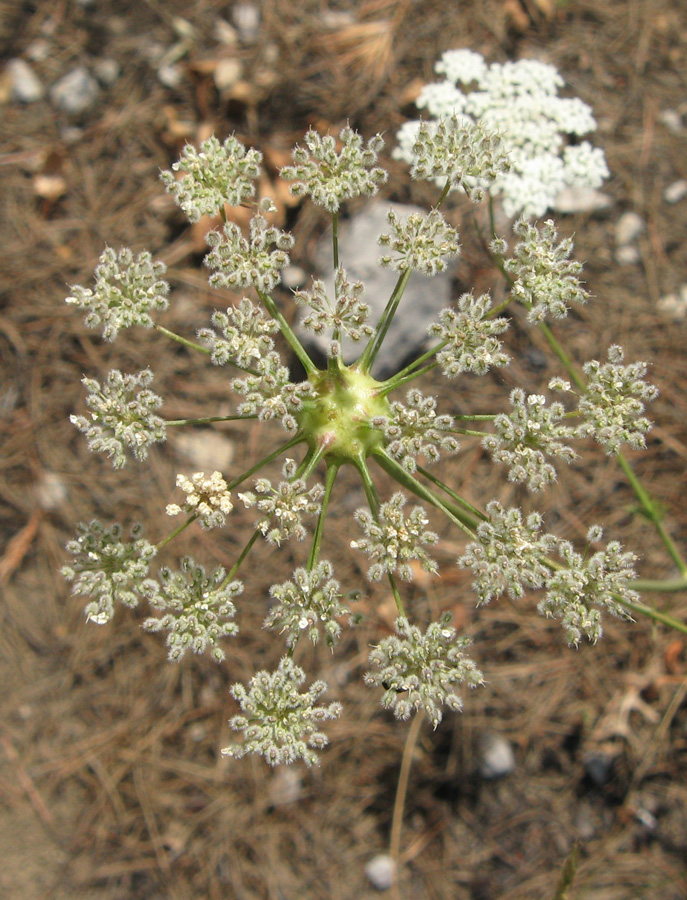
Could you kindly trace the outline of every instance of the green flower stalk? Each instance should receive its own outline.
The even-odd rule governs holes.
[[[436,727],[446,709],[461,709],[461,690],[484,682],[469,654],[470,638],[458,634],[446,615],[428,623],[426,606],[415,591],[410,615],[403,597],[418,571],[437,577],[441,569],[428,550],[439,542],[433,523],[443,516],[466,544],[456,564],[471,571],[477,604],[540,591],[539,613],[560,619],[569,644],[601,637],[603,612],[622,618],[651,611],[634,588],[636,557],[613,540],[590,555],[545,530],[541,512],[505,508],[494,498],[477,508],[428,467],[478,440],[534,497],[556,479],[555,461],[579,459],[573,442],[592,436],[612,455],[625,443],[640,448],[650,427],[644,406],[657,392],[645,379],[646,363],[624,364],[622,349],[611,346],[606,363],[590,361],[577,371],[543,319],[565,317],[571,304],[587,300],[570,242],[559,242],[552,221],[539,227],[518,221],[512,257],[502,236],[483,236],[504,279],[505,300],[495,307],[489,294],[465,293],[438,314],[417,357],[382,382],[370,373],[394,316],[405,314],[404,291],[413,274],[435,275],[460,253],[459,236],[439,208],[453,189],[477,201],[510,167],[507,148],[483,126],[455,114],[419,128],[412,150],[411,176],[443,181],[435,208],[402,222],[390,212],[379,263],[400,273],[379,321],[372,321],[363,283],[350,279],[338,257],[337,218],[345,200],[374,194],[388,177],[378,161],[384,143],[378,135],[366,142],[348,126],[336,137],[309,132],[283,173],[296,197],[309,197],[333,217],[334,287],[331,296],[321,279],[294,295],[306,328],[328,341],[327,363],[319,369],[298,337],[274,295],[295,239],[266,220],[271,201],[257,203],[247,236],[231,219],[231,205],[250,203],[261,157],[233,137],[188,149],[162,180],[190,219],[221,213],[224,225],[208,235],[210,285],[247,291],[236,305],[214,313],[195,341],[153,322],[152,313],[167,308],[167,289],[149,255],[106,250],[96,271],[95,289],[75,287],[68,302],[85,310],[87,326],[101,327],[106,341],[133,324],[152,327],[217,366],[226,366],[236,412],[228,416],[211,409],[196,420],[164,420],[149,370],[129,375],[113,370],[104,384],[85,378],[90,414],[71,417],[93,452],[105,452],[119,469],[133,457],[142,463],[172,428],[230,420],[279,422],[285,433],[248,471],[179,474],[176,487],[185,495],[166,507],[179,524],[151,544],[134,528],[128,541],[119,526],[83,525],[67,548],[74,560],[62,569],[76,595],[88,597],[87,618],[104,625],[119,603],[131,607],[145,600],[153,611],[142,627],[165,633],[171,660],[206,651],[220,663],[229,652],[224,642],[237,634],[242,607],[259,599],[243,589],[252,549],[262,539],[276,550],[289,541],[287,576],[268,590],[265,627],[287,653],[274,671],[263,670],[231,689],[240,710],[230,724],[244,739],[222,751],[235,759],[254,752],[273,765],[299,760],[313,766],[327,741],[321,726],[341,713],[340,703],[318,704],[326,685],[318,679],[304,692],[305,671],[296,663],[304,645],[321,641],[333,650],[344,644],[344,629],[357,621],[347,602],[361,584],[342,586],[325,554],[332,540],[366,554],[369,582],[387,581],[398,611],[395,634],[381,639],[373,648],[365,683],[380,691],[381,705],[402,719],[422,710]],[[457,413],[411,384],[433,370],[451,380],[485,374],[510,362],[504,344],[512,302],[525,306],[529,326],[541,329],[564,368],[548,385],[558,400],[515,387],[499,408]],[[254,526],[229,570],[205,567],[188,557],[151,573],[152,558],[170,553],[173,540],[189,527],[232,528],[238,501],[255,513]],[[327,524],[338,473],[347,464],[360,475],[366,503],[332,533]],[[687,567],[661,524],[657,509],[623,457],[619,460],[687,583]],[[304,377],[295,380],[275,342],[279,332],[303,367]],[[358,360],[344,365],[340,343],[345,336],[361,343]],[[281,461],[281,479],[273,483],[268,466]],[[384,497],[380,472],[397,483]],[[587,534],[590,544],[602,540],[596,525]],[[664,612],[660,621],[687,630]]]

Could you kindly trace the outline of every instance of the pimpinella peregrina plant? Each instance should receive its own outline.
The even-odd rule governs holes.
[[[87,377],[89,415],[73,417],[92,451],[104,451],[119,468],[132,457],[139,463],[174,428],[227,420],[276,420],[285,436],[246,472],[180,473],[176,484],[184,496],[172,499],[166,510],[180,525],[149,542],[136,524],[127,539],[119,526],[83,525],[67,549],[74,559],[62,570],[76,594],[89,597],[86,613],[91,622],[106,624],[117,606],[147,602],[153,612],[143,627],[166,633],[170,659],[205,651],[230,667],[243,604],[259,602],[244,587],[252,547],[262,539],[300,562],[269,590],[265,627],[284,647],[279,665],[231,688],[240,710],[230,724],[243,738],[225,749],[226,756],[261,755],[272,765],[302,759],[313,765],[327,741],[321,726],[341,713],[339,702],[319,703],[327,685],[317,679],[304,689],[306,674],[296,660],[311,642],[337,647],[344,629],[358,618],[348,607],[351,585],[342,585],[323,549],[342,535],[328,533],[327,522],[338,474],[344,465],[356,469],[367,501],[351,518],[347,539],[371,581],[387,581],[398,611],[394,636],[381,637],[371,651],[365,683],[380,691],[381,704],[402,719],[420,710],[436,725],[446,709],[461,709],[461,691],[484,683],[465,635],[458,635],[446,616],[423,622],[422,604],[408,608],[399,584],[436,575],[439,567],[429,552],[437,540],[430,518],[445,516],[466,542],[457,565],[471,570],[478,604],[538,591],[540,613],[560,620],[569,644],[601,637],[603,612],[627,618],[639,611],[684,630],[680,624],[640,603],[634,554],[612,539],[604,548],[600,526],[591,526],[586,549],[545,531],[543,514],[490,502],[479,510],[428,468],[440,459],[480,440],[508,477],[537,493],[556,478],[557,468],[577,457],[573,444],[593,436],[619,461],[681,574],[678,586],[687,587],[687,566],[662,526],[657,509],[622,454],[622,445],[641,446],[650,425],[643,408],[657,393],[645,380],[646,363],[624,364],[620,347],[610,347],[607,362],[591,361],[576,369],[546,322],[565,317],[571,304],[587,300],[568,241],[559,241],[553,224],[516,223],[513,254],[502,234],[484,237],[505,280],[505,300],[496,305],[489,293],[466,292],[429,327],[427,349],[384,381],[370,374],[393,317],[404,314],[403,293],[412,273],[437,274],[460,250],[459,234],[441,211],[449,192],[459,189],[473,199],[503,191],[505,174],[523,164],[511,141],[487,128],[465,99],[459,110],[419,129],[411,151],[411,176],[442,181],[435,208],[402,223],[390,212],[389,232],[380,236],[380,264],[398,271],[397,283],[378,321],[371,321],[362,283],[350,280],[338,251],[338,214],[345,200],[374,194],[387,177],[377,157],[384,144],[379,134],[366,142],[348,126],[337,137],[310,132],[282,174],[297,197],[307,197],[333,215],[334,294],[319,280],[295,297],[308,328],[330,340],[326,364],[318,368],[288,322],[275,295],[294,237],[267,222],[268,199],[256,204],[247,236],[231,220],[229,207],[252,198],[261,155],[232,138],[187,149],[162,180],[192,221],[204,213],[223,212],[223,226],[208,235],[210,284],[250,292],[198,330],[198,343],[152,322],[151,311],[164,309],[169,291],[152,259],[106,248],[96,271],[95,290],[74,287],[69,301],[85,309],[87,326],[102,329],[105,340],[134,324],[151,327],[228,371],[236,409],[226,416],[211,408],[202,420],[164,418],[161,398],[151,392],[152,372],[110,373],[104,386]],[[414,383],[432,371],[449,379],[481,375],[509,364],[503,341],[515,305],[525,310],[524,320],[543,333],[564,368],[548,385],[557,399],[515,388],[501,410],[445,411]],[[152,560],[189,526],[232,530],[237,504],[254,512],[254,529],[230,569],[204,567],[188,557],[152,572]],[[456,83],[478,83],[484,112],[495,97],[526,95],[550,98],[560,82],[546,66],[518,80],[514,69],[492,70],[465,54],[444,58],[445,73]],[[579,103],[553,115],[558,129],[576,134],[590,129],[590,118]],[[276,341],[277,331],[302,366],[304,378],[295,382]],[[340,350],[343,336],[359,343],[358,360],[346,366]],[[379,495],[381,471],[397,485],[387,499]],[[274,482],[261,470],[281,459],[281,480]],[[535,139],[557,153],[562,147],[550,137]]]

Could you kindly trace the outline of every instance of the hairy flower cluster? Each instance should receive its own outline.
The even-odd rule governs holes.
[[[160,176],[166,188],[191,222],[196,222],[204,215],[216,215],[226,205],[237,206],[255,194],[254,179],[259,178],[262,155],[258,150],[245,148],[232,134],[221,144],[214,135],[200,144],[200,150],[188,144],[184,147],[180,159],[172,165],[172,171],[161,171]],[[185,172],[180,179],[173,172]]]
[[[456,115],[481,124],[490,131],[497,132],[511,163],[510,170],[496,175],[491,192],[502,197],[504,211],[510,216],[540,217],[553,205],[558,194],[566,187],[598,188],[609,173],[603,151],[577,138],[596,129],[596,123],[589,107],[578,98],[560,98],[557,91],[565,84],[555,67],[533,60],[487,64],[481,55],[469,50],[451,50],[444,54],[434,68],[445,80],[423,87],[417,102],[418,107],[426,109],[432,118],[428,122],[412,121],[404,124],[397,135],[399,145],[393,155],[412,164],[416,155],[414,148],[419,130],[423,127]]]
[[[238,495],[248,509],[254,506],[265,515],[257,522],[257,527],[269,543],[279,545],[293,536],[299,541],[304,540],[308,531],[302,523],[302,517],[308,515],[317,515],[320,511],[324,488],[318,484],[309,489],[305,481],[295,477],[296,467],[294,460],[286,459],[282,471],[284,479],[275,489],[269,480],[264,478],[257,479],[254,484],[255,492],[246,492]]]
[[[640,596],[628,587],[628,583],[636,577],[633,564],[636,559],[634,554],[623,551],[619,542],[611,541],[606,548],[585,559],[569,542],[559,542],[559,552],[566,566],[555,571],[548,580],[546,595],[537,608],[543,615],[560,618],[569,643],[577,645],[584,634],[593,643],[602,636],[601,609],[605,609],[615,616],[630,619],[630,615],[619,601],[636,602]],[[588,532],[589,543],[601,541],[602,530],[594,525]]]
[[[289,264],[288,250],[293,247],[294,239],[290,234],[267,224],[267,220],[262,213],[272,210],[271,200],[260,201],[259,211],[251,218],[249,239],[244,237],[239,226],[233,222],[227,222],[221,231],[212,231],[205,237],[212,250],[203,260],[209,268],[216,270],[209,278],[209,283],[214,287],[233,289],[254,286],[258,291],[269,292],[280,283],[280,271]],[[269,249],[274,245],[276,249]]]
[[[541,588],[551,573],[542,560],[557,546],[557,539],[551,534],[540,534],[542,516],[538,513],[531,513],[523,523],[522,512],[518,508],[504,509],[498,501],[491,501],[487,506],[489,521],[481,523],[477,529],[478,542],[469,544],[464,554],[458,561],[459,565],[471,569],[475,577],[473,584],[480,603],[484,604],[506,592],[514,599],[522,597],[526,588]]]
[[[412,213],[404,220],[399,219],[395,211],[391,208],[386,216],[392,229],[392,234],[383,234],[379,236],[378,243],[390,251],[380,258],[381,264],[401,272],[415,270],[432,277],[447,268],[447,258],[458,256],[460,249],[458,231],[451,227],[438,209],[433,209],[426,215]]]
[[[513,279],[510,295],[528,308],[528,321],[541,323],[547,316],[564,319],[571,303],[585,303],[588,295],[581,285],[578,277],[582,269],[581,263],[569,259],[573,248],[572,240],[566,239],[556,244],[557,232],[553,220],[547,220],[541,229],[528,223],[523,219],[514,224],[514,231],[522,240],[514,247],[514,256],[504,260],[504,269]]]
[[[492,318],[487,317],[491,307],[491,298],[487,293],[476,298],[471,292],[461,296],[458,302],[458,310],[447,308],[441,311],[438,323],[434,323],[428,327],[429,336],[438,337],[442,343],[436,357],[445,376],[452,378],[463,372],[471,372],[478,375],[483,375],[493,366],[505,366],[510,360],[495,336],[503,333],[509,326],[508,320],[496,317]]]
[[[293,413],[301,408],[303,399],[313,393],[309,382],[291,383],[289,369],[282,365],[278,353],[273,351],[256,363],[257,374],[250,374],[243,378],[234,379],[231,383],[232,389],[245,398],[238,408],[238,413],[243,416],[257,416],[260,420],[279,419],[286,430],[293,433],[298,426]]]
[[[270,595],[274,603],[264,623],[265,627],[277,629],[286,635],[287,646],[292,649],[304,633],[314,645],[319,642],[321,630],[327,645],[333,648],[343,630],[337,618],[351,614],[349,608],[342,602],[339,582],[333,578],[333,566],[327,560],[320,560],[312,569],[298,568],[294,571],[292,580],[270,587]]]
[[[547,406],[545,396],[536,394],[526,395],[522,389],[516,388],[511,392],[510,399],[513,411],[509,414],[499,414],[494,421],[495,433],[484,438],[483,445],[491,454],[494,460],[509,466],[508,480],[517,483],[526,482],[529,490],[538,491],[556,480],[556,471],[553,465],[547,461],[547,456],[559,458],[569,463],[578,455],[565,442],[575,436],[575,428],[559,423],[565,414],[565,407],[558,401]]]
[[[387,441],[386,452],[395,459],[409,472],[414,473],[417,467],[417,457],[422,454],[430,463],[438,462],[441,451],[454,454],[459,448],[459,443],[453,435],[445,433],[454,427],[454,419],[449,415],[436,415],[436,398],[424,396],[418,389],[411,389],[407,395],[407,406],[397,400],[391,403],[391,417],[377,417],[372,420],[372,425],[382,431]]]
[[[154,323],[150,313],[155,310],[165,310],[168,305],[169,284],[161,279],[167,268],[161,261],[153,262],[150,252],[144,252],[135,257],[130,249],[124,248],[118,252],[106,246],[95,270],[95,286],[93,290],[76,285],[71,288],[73,294],[66,298],[66,302],[86,310],[85,323],[90,328],[103,327],[103,339],[113,342],[120,330],[136,325],[148,328],[153,327]]]
[[[243,685],[235,683],[230,690],[240,705],[243,715],[234,716],[229,723],[234,730],[243,732],[245,743],[224,748],[221,754],[238,759],[249,753],[261,754],[270,765],[288,764],[302,758],[309,767],[319,763],[317,752],[329,743],[326,735],[318,730],[324,721],[338,717],[343,709],[338,701],[325,706],[317,706],[318,698],[328,687],[323,681],[315,681],[307,691],[302,693],[299,689],[305,680],[305,673],[290,658],[284,657],[275,672],[260,671],[250,679],[247,691]]]
[[[114,605],[118,602],[130,607],[136,607],[142,594],[147,592],[152,582],[148,579],[149,565],[157,551],[156,547],[141,537],[142,527],[135,524],[130,530],[130,542],[123,541],[121,527],[115,524],[108,529],[95,519],[88,524],[80,523],[77,528],[78,537],[68,542],[65,549],[75,558],[72,563],[62,567],[61,573],[72,585],[73,595],[92,597],[85,609],[87,619],[97,624],[106,624],[114,613]]]
[[[595,360],[586,363],[583,369],[588,381],[585,393],[579,402],[579,410],[586,419],[578,429],[578,436],[591,436],[611,454],[616,453],[624,442],[634,449],[645,447],[645,436],[651,428],[651,422],[642,414],[645,408],[644,404],[658,397],[658,389],[644,380],[648,368],[646,363],[640,362],[623,365],[624,354],[621,346],[613,345],[608,349],[608,362],[602,364]]]
[[[86,436],[89,450],[93,452],[105,452],[111,458],[115,468],[122,468],[127,462],[126,451],[130,450],[138,460],[146,460],[150,444],[164,441],[166,437],[165,421],[153,412],[162,405],[162,399],[148,388],[153,379],[152,371],[147,369],[135,374],[124,375],[117,369],[109,371],[106,382],[103,386],[95,379],[85,377],[81,380],[88,392],[86,403],[90,410],[90,417],[71,415],[69,420]]]
[[[395,624],[397,634],[385,638],[370,653],[369,660],[374,668],[365,674],[366,684],[385,688],[381,703],[384,708],[392,710],[397,719],[407,719],[413,710],[424,710],[435,728],[442,719],[442,707],[446,706],[455,712],[462,708],[461,696],[455,690],[456,686],[465,683],[471,687],[483,684],[482,675],[473,662],[464,652],[470,641],[466,638],[457,639],[455,629],[450,624],[450,614],[446,614],[437,622],[431,623],[424,634],[419,627],[410,624],[406,618],[399,617]]]
[[[337,153],[337,140],[331,135],[321,136],[311,128],[305,136],[306,147],[296,146],[293,151],[294,166],[283,167],[280,174],[284,179],[297,182],[291,186],[291,193],[298,197],[310,196],[315,204],[322,207],[331,213],[337,213],[343,202],[357,196],[373,196],[388,177],[386,170],[376,166],[377,156],[384,145],[381,135],[377,134],[364,145],[362,137],[349,127],[344,127],[339,136],[341,150]]]
[[[231,500],[231,495],[226,482],[219,471],[214,471],[210,477],[206,478],[203,472],[194,473],[190,478],[182,474],[177,474],[176,483],[187,495],[183,505],[169,504],[166,508],[167,515],[174,516],[184,513],[196,516],[203,528],[207,529],[221,527],[226,523],[226,517],[233,508]]]
[[[415,506],[407,517],[402,513],[407,498],[400,492],[396,492],[389,501],[381,505],[377,519],[365,508],[357,509],[354,516],[367,537],[351,542],[350,546],[367,553],[374,561],[367,574],[372,581],[378,581],[386,574],[398,573],[403,580],[409,581],[413,578],[410,560],[417,560],[424,571],[434,574],[439,569],[436,563],[425,551],[421,545],[434,545],[438,540],[438,536],[427,528],[429,520],[423,507]]]
[[[180,564],[180,571],[174,572],[164,566],[159,573],[160,583],[149,583],[143,587],[151,606],[164,614],[160,617],[149,617],[143,623],[143,627],[150,632],[168,631],[166,642],[169,649],[168,655],[169,661],[179,661],[189,649],[199,655],[209,649],[213,658],[220,663],[225,657],[225,653],[218,643],[221,638],[238,634],[238,627],[232,620],[236,612],[233,600],[243,592],[243,584],[239,581],[227,582],[225,569],[219,567],[210,575],[190,557],[184,557]]]
[[[358,341],[364,336],[368,337],[375,331],[366,323],[370,312],[369,306],[360,299],[364,291],[364,284],[359,281],[350,282],[346,277],[345,269],[338,267],[335,273],[334,291],[336,296],[333,303],[328,296],[324,282],[314,278],[311,291],[302,290],[294,292],[294,300],[300,306],[307,306],[312,311],[302,319],[301,325],[316,334],[331,333],[332,337],[330,348],[332,355],[339,346],[339,342],[344,335],[354,341]]]
[[[264,316],[260,309],[247,298],[242,298],[238,306],[227,307],[226,312],[214,311],[211,321],[215,328],[222,332],[222,338],[211,328],[198,329],[198,338],[211,349],[211,361],[216,365],[224,365],[230,362],[242,368],[250,368],[274,349],[274,342],[271,336],[280,329],[277,322]]]
[[[501,144],[499,137],[463,116],[453,115],[434,121],[420,123],[412,146],[411,165],[412,178],[432,180],[441,186],[449,182],[451,190],[463,189],[474,202],[479,201],[501,173],[508,171],[510,164],[509,158]]]

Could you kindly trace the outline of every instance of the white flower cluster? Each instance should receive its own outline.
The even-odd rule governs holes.
[[[87,596],[93,598],[85,609],[87,619],[97,624],[106,624],[114,613],[114,605],[118,602],[130,607],[137,605],[142,594],[149,590],[149,584],[154,584],[148,577],[150,563],[157,551],[154,545],[141,537],[142,529],[140,525],[134,525],[130,531],[130,542],[123,541],[121,527],[115,524],[108,529],[95,519],[88,524],[80,523],[77,529],[77,538],[68,542],[65,549],[75,558],[72,563],[61,568],[61,574],[72,583],[72,592],[78,596]]]
[[[442,707],[446,706],[455,712],[462,708],[462,700],[454,688],[463,683],[473,687],[483,684],[483,677],[465,651],[470,642],[467,638],[456,639],[456,631],[450,624],[451,615],[444,615],[441,620],[430,624],[424,633],[405,618],[399,617],[395,624],[397,634],[386,638],[370,652],[369,660],[374,668],[365,674],[366,684],[385,688],[381,703],[384,708],[392,710],[397,719],[407,719],[413,710],[424,710],[435,728],[442,719]]]
[[[308,531],[302,523],[302,517],[308,515],[317,515],[320,511],[324,488],[318,484],[309,489],[305,481],[295,477],[297,467],[294,460],[286,459],[282,471],[285,479],[275,489],[267,478],[257,479],[254,485],[256,493],[246,492],[238,495],[248,509],[254,506],[265,515],[257,522],[257,527],[269,543],[279,545],[293,536],[299,541],[304,540]]]
[[[231,500],[231,495],[226,482],[219,471],[214,471],[210,477],[206,478],[203,472],[194,473],[190,478],[182,474],[177,474],[176,483],[187,495],[183,506],[176,504],[169,504],[166,508],[167,515],[174,516],[184,513],[196,516],[202,527],[208,529],[225,526],[226,517],[233,508]]]
[[[411,389],[407,395],[407,405],[395,400],[390,404],[391,417],[378,417],[372,420],[372,425],[382,431],[387,441],[386,452],[395,459],[409,472],[414,473],[417,467],[417,458],[421,453],[431,464],[440,460],[440,452],[455,453],[460,448],[456,438],[446,432],[453,428],[454,420],[450,415],[436,415],[436,398],[426,397],[418,389]]]
[[[537,607],[543,615],[560,617],[569,644],[577,645],[584,634],[593,643],[602,636],[601,609],[605,609],[615,616],[630,619],[630,615],[618,601],[635,602],[639,599],[639,594],[628,587],[628,583],[636,577],[633,564],[636,559],[633,553],[623,552],[619,542],[613,541],[587,559],[578,553],[569,542],[560,542],[559,551],[566,567],[556,570],[548,580],[546,596]],[[597,525],[589,529],[588,538],[590,543],[598,542],[602,536],[602,531]]]
[[[106,382],[102,387],[97,380],[85,377],[81,381],[89,392],[85,402],[91,411],[90,418],[72,414],[69,420],[86,436],[89,450],[93,452],[105,452],[112,460],[115,468],[122,468],[127,462],[126,451],[130,450],[138,460],[146,460],[150,444],[164,441],[166,437],[165,421],[153,412],[162,405],[162,399],[148,388],[153,379],[153,371],[146,369],[136,374],[124,375],[117,369],[109,371]]]
[[[642,415],[646,402],[658,397],[658,389],[644,380],[647,370],[647,363],[637,362],[623,366],[624,355],[621,346],[613,345],[608,349],[608,362],[602,364],[595,360],[586,363],[583,368],[588,380],[585,393],[579,403],[579,410],[586,419],[578,430],[578,436],[591,436],[611,454],[618,452],[623,443],[627,443],[634,449],[645,447],[645,436],[651,427],[651,422]]]
[[[326,706],[317,706],[319,696],[328,688],[324,682],[316,680],[304,694],[299,689],[305,680],[305,673],[290,658],[284,657],[275,672],[260,671],[250,679],[247,691],[243,685],[235,683],[230,690],[240,705],[243,715],[234,716],[229,723],[234,730],[243,732],[245,743],[224,748],[221,754],[238,759],[249,753],[260,754],[272,766],[291,763],[302,758],[309,767],[319,763],[317,752],[328,744],[327,736],[318,730],[322,722],[339,717],[343,708],[337,701]]]
[[[192,558],[186,557],[181,560],[180,571],[174,572],[164,566],[159,572],[160,584],[147,585],[147,595],[151,606],[164,614],[160,617],[149,617],[143,623],[143,627],[150,632],[168,631],[166,642],[169,649],[168,657],[170,661],[179,661],[189,649],[198,655],[209,649],[212,656],[218,663],[225,658],[225,653],[218,643],[221,638],[238,634],[238,627],[232,620],[235,614],[235,607],[232,601],[243,592],[243,585],[239,580],[227,583],[225,570],[219,566],[211,575],[207,575],[203,566],[196,564]]]
[[[474,202],[481,200],[485,192],[492,187],[499,175],[509,170],[511,163],[499,137],[464,116],[452,115],[432,121],[419,123],[408,160],[411,164],[411,178],[432,180],[441,187],[448,183],[451,190],[463,189]]]
[[[367,537],[351,542],[350,547],[367,553],[374,561],[367,574],[372,581],[378,581],[386,574],[398,573],[403,580],[411,581],[413,577],[410,561],[417,560],[424,571],[434,574],[438,569],[436,562],[423,550],[422,545],[434,545],[438,540],[438,536],[427,528],[429,520],[423,507],[415,506],[407,517],[402,513],[407,498],[400,492],[396,492],[389,501],[381,505],[377,520],[368,509],[360,508],[353,514]]]
[[[226,205],[237,206],[255,194],[254,180],[260,176],[262,155],[259,151],[247,148],[232,135],[222,143],[213,135],[201,144],[199,150],[188,144],[184,147],[180,159],[172,165],[172,171],[161,171],[160,176],[166,188],[191,222],[196,222],[204,215],[215,216]],[[173,172],[185,172],[180,179]]]
[[[556,470],[546,457],[557,457],[568,463],[578,456],[573,449],[565,443],[576,435],[576,429],[560,423],[565,414],[563,403],[555,402],[547,406],[545,396],[536,394],[526,395],[522,389],[516,388],[511,392],[510,401],[513,408],[511,414],[499,414],[494,421],[495,433],[484,438],[483,445],[491,454],[494,460],[509,466],[508,480],[517,483],[527,482],[529,491],[537,491],[556,480]]]
[[[357,196],[373,196],[388,177],[386,170],[376,166],[377,156],[384,145],[381,135],[377,134],[364,145],[362,137],[348,126],[340,131],[339,140],[342,149],[337,153],[337,140],[331,135],[322,136],[310,128],[305,137],[306,147],[296,146],[293,151],[294,166],[283,167],[280,174],[284,179],[297,182],[291,186],[291,193],[298,197],[310,196],[314,203],[332,213],[337,213],[342,202]]]
[[[269,292],[280,283],[280,271],[289,264],[288,250],[293,247],[294,239],[292,235],[268,224],[263,212],[269,212],[273,207],[270,200],[262,200],[259,206],[259,211],[251,218],[249,239],[244,237],[239,226],[233,222],[227,222],[221,231],[210,231],[206,237],[207,243],[212,249],[203,262],[210,268],[217,270],[209,278],[209,283],[214,287],[233,289],[254,286],[258,291]],[[269,249],[274,245],[276,249]]]
[[[272,351],[258,361],[256,366],[257,374],[250,374],[243,378],[234,379],[231,383],[232,389],[245,398],[238,408],[238,413],[243,416],[256,416],[262,421],[277,418],[288,432],[294,432],[298,426],[293,413],[300,409],[304,398],[311,395],[312,389],[308,381],[297,384],[291,383],[289,369],[282,365],[278,352]]]
[[[231,362],[242,368],[249,368],[272,351],[274,347],[274,342],[271,336],[280,330],[277,322],[264,316],[259,308],[254,305],[248,298],[242,298],[238,306],[227,307],[226,313],[215,310],[211,319],[213,326],[222,332],[223,337],[219,337],[213,329],[207,328],[198,330],[198,338],[211,349],[211,359],[214,365],[224,365]]]
[[[484,604],[506,592],[514,599],[522,597],[526,587],[539,588],[545,584],[550,572],[542,559],[557,546],[557,539],[551,534],[539,534],[543,521],[540,513],[531,513],[524,522],[519,508],[504,509],[498,501],[491,501],[487,506],[489,521],[481,523],[477,530],[478,542],[469,544],[464,554],[458,561],[459,565],[471,569],[475,577],[473,585],[480,603]]]
[[[120,330],[135,325],[150,328],[154,323],[150,313],[155,310],[165,310],[168,305],[169,284],[161,278],[167,268],[161,261],[153,262],[150,252],[144,252],[135,257],[130,249],[124,248],[117,252],[107,246],[101,255],[95,271],[95,286],[93,290],[76,285],[71,288],[73,294],[65,299],[67,303],[86,310],[85,323],[90,328],[103,327],[103,339],[113,342]]]
[[[294,300],[300,306],[308,306],[312,311],[301,322],[302,326],[318,335],[329,331],[332,335],[331,354],[335,355],[334,351],[340,348],[338,343],[343,335],[357,342],[364,336],[369,337],[374,330],[366,324],[370,311],[369,306],[360,299],[364,291],[364,284],[359,281],[350,282],[346,277],[345,269],[338,267],[335,273],[335,299],[333,303],[327,295],[324,282],[314,278],[311,291],[303,290],[294,292]]]
[[[504,269],[513,279],[510,295],[527,308],[529,322],[541,322],[548,316],[555,318],[565,318],[571,303],[585,303],[588,295],[582,287],[578,276],[582,270],[581,263],[569,259],[573,248],[572,240],[566,239],[556,244],[557,232],[553,220],[547,220],[540,229],[520,219],[514,226],[514,231],[522,240],[514,247],[514,256],[504,260]],[[494,250],[504,250],[504,242],[494,242]]]
[[[463,372],[471,372],[478,375],[483,375],[493,366],[505,366],[510,360],[495,336],[503,333],[510,326],[507,319],[497,317],[493,318],[487,317],[491,307],[491,298],[487,293],[476,298],[471,292],[461,296],[458,302],[458,310],[447,308],[441,311],[438,323],[434,323],[427,328],[430,336],[438,337],[442,341],[441,348],[437,354],[437,359],[445,376],[452,378]]]
[[[413,121],[405,123],[397,135],[398,146],[393,155],[412,164],[416,156],[415,146],[420,129],[453,116],[460,116],[498,134],[512,163],[509,171],[497,174],[491,190],[494,195],[500,195],[507,216],[541,217],[553,204],[558,194],[567,187],[598,188],[609,173],[603,151],[578,138],[595,130],[596,124],[589,107],[578,98],[560,98],[557,93],[565,83],[554,67],[534,60],[487,64],[481,55],[469,50],[451,50],[444,54],[434,68],[444,81],[424,87],[417,101],[418,108],[425,109],[432,118],[427,122]],[[443,188],[443,180],[437,177],[437,184]]]
[[[392,234],[381,234],[377,242],[391,252],[380,257],[381,264],[400,272],[414,269],[430,277],[446,270],[447,265],[446,258],[458,256],[460,249],[458,231],[450,226],[439,210],[433,209],[426,215],[412,213],[405,220],[401,220],[391,208],[386,216],[392,229]]]
[[[292,649],[304,633],[314,645],[319,642],[321,630],[327,645],[333,648],[343,629],[336,618],[351,614],[349,608],[342,602],[339,582],[333,578],[333,566],[327,560],[320,560],[312,569],[298,568],[294,571],[292,580],[270,587],[270,595],[274,603],[264,623],[265,627],[277,629],[286,635],[287,646]]]

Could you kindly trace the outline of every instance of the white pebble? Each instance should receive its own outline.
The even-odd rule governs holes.
[[[609,208],[612,204],[611,198],[603,192],[589,188],[572,186],[564,189],[556,196],[553,206],[554,210],[562,214],[571,214],[585,212],[593,212]]]
[[[513,772],[516,765],[514,754],[510,742],[499,735],[493,734],[485,734],[480,743],[480,751],[479,772],[483,778],[491,780],[503,777]]]
[[[239,34],[240,39],[243,43],[252,44],[257,40],[260,28],[260,11],[256,4],[244,2],[236,4],[233,10],[232,16],[234,24]]]
[[[235,456],[235,444],[230,438],[209,429],[197,429],[191,432],[173,435],[171,439],[178,452],[200,470],[217,470],[227,472]]]
[[[677,292],[666,295],[658,300],[657,305],[658,309],[666,315],[677,321],[687,318],[687,283],[681,285]]]
[[[307,279],[306,272],[300,267],[296,265],[289,265],[282,270],[282,282],[287,289],[296,290],[303,287]]]
[[[77,115],[83,113],[95,102],[99,90],[97,82],[85,67],[81,66],[74,69],[52,86],[50,96],[53,104],[66,113]]]
[[[615,260],[620,265],[633,265],[639,263],[641,256],[639,248],[633,244],[618,247],[615,252]]]
[[[687,180],[681,179],[674,182],[666,188],[663,195],[666,202],[670,204],[675,204],[684,198],[687,194]]]
[[[106,58],[97,61],[94,66],[94,72],[100,83],[106,86],[110,86],[116,81],[120,74],[120,64],[115,60],[110,58]]]
[[[623,247],[634,242],[642,234],[645,229],[645,224],[643,219],[635,212],[629,211],[621,215],[616,224],[615,229],[615,238],[617,247]]]
[[[11,99],[23,103],[30,103],[40,100],[44,95],[45,91],[39,79],[28,64],[23,59],[11,59],[7,65],[11,80]]]
[[[678,111],[673,109],[667,109],[658,114],[658,119],[672,134],[679,134],[683,128],[682,118]]]
[[[368,861],[364,868],[365,874],[372,885],[377,890],[382,891],[387,890],[395,883],[396,877],[396,866],[393,859],[387,854],[379,854]]]

